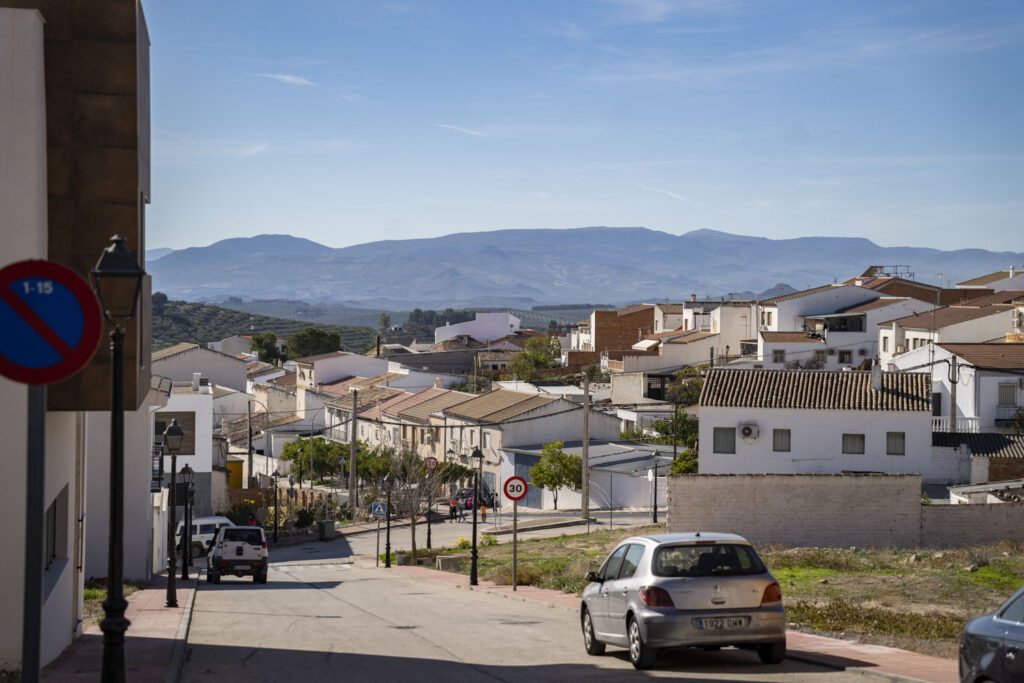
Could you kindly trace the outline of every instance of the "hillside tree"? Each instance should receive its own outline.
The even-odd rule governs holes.
[[[260,360],[264,362],[273,363],[278,360],[285,360],[277,345],[277,335],[271,332],[264,332],[253,335],[250,342],[250,349],[254,352],[258,354]]]
[[[315,327],[308,327],[288,337],[286,344],[286,352],[289,357],[294,359],[337,351],[341,349],[340,334],[336,331],[330,331]]]

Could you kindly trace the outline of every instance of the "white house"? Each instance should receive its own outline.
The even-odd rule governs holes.
[[[474,320],[455,324],[449,324],[435,329],[434,336],[435,344],[454,337],[467,336],[481,342],[489,342],[515,334],[520,328],[520,319],[508,313],[502,312],[477,312]]]
[[[699,449],[699,470],[701,474],[764,473],[780,474],[861,472],[920,473],[925,481],[949,482],[951,472],[960,472],[959,463],[935,462],[932,456],[930,381],[927,375],[903,373],[883,373],[877,365],[871,372],[851,371],[761,370],[712,369],[707,376],[700,400]]]
[[[331,384],[345,378],[356,377],[372,377],[387,371],[389,363],[386,359],[366,356],[349,352],[336,351],[300,358],[294,360],[297,386],[314,389],[320,384]]]
[[[152,411],[152,440],[154,444],[161,442],[163,432],[172,419],[176,419],[184,434],[181,449],[177,455],[177,465],[179,472],[187,463],[195,472],[195,507],[197,515],[212,514],[215,507],[213,503],[221,497],[226,498],[226,464],[215,462],[213,445],[214,423],[214,392],[207,379],[198,377],[189,382],[175,382],[165,405]],[[173,476],[170,456],[164,456],[165,483]]]
[[[1024,268],[1012,266],[1007,270],[999,271],[958,283],[956,288],[965,289],[991,289],[997,292],[1008,290],[1024,290]]]
[[[880,293],[853,285],[834,284],[822,286],[778,297],[760,303],[758,308],[759,322],[759,329],[763,331],[798,331],[805,329],[805,318],[820,316],[851,308],[880,298]]]
[[[152,373],[179,382],[191,382],[194,373],[199,373],[215,384],[246,392],[247,386],[247,361],[243,359],[217,351],[192,343],[181,343],[152,353]]]
[[[983,342],[1002,337],[1014,329],[1016,314],[1014,306],[1000,304],[980,307],[970,306],[951,306],[935,309],[890,321],[879,326],[878,356],[883,367],[887,367],[899,355],[934,343],[949,342]]]
[[[654,333],[678,329],[682,327],[684,317],[683,312],[684,308],[684,304],[659,303],[654,305]]]

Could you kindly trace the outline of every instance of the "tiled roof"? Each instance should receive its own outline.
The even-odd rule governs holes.
[[[1007,270],[1002,270],[957,283],[960,286],[965,286],[969,287],[976,286],[984,286],[1010,277],[1010,272]],[[1024,272],[1024,270],[1016,270],[1014,274]]]
[[[151,353],[151,360],[155,362],[176,355],[200,348],[199,344],[183,342]]]
[[[687,344],[714,336],[717,336],[718,333],[714,333],[705,331],[692,330],[683,335],[672,337],[664,341],[664,343],[671,344]]]
[[[431,414],[438,412],[475,398],[474,394],[445,389],[445,393],[441,394],[409,408],[400,410],[399,417],[405,420],[413,420],[423,423],[427,423]]]
[[[296,363],[310,364],[316,361],[328,359],[336,357],[340,355],[349,355],[342,351],[339,350],[295,359]]]
[[[653,310],[653,305],[649,304],[639,304],[637,305],[629,306],[616,310],[619,317],[648,310]]]
[[[258,361],[249,361],[246,365],[246,373],[248,377],[253,377],[272,372],[278,369],[276,365],[256,360]]]
[[[661,340],[686,334],[691,331],[686,330],[681,327],[678,328],[661,332],[648,334],[644,335],[643,339],[648,340]]]
[[[681,314],[684,309],[684,304],[681,303],[677,304],[665,303],[655,304],[663,313],[670,314]]]
[[[767,343],[817,343],[824,344],[825,340],[819,335],[815,335],[809,332],[797,331],[764,331],[760,332],[761,338]]]
[[[883,373],[882,390],[875,392],[871,386],[871,372],[849,371],[734,369],[713,369],[708,374],[700,398],[700,407],[733,407],[822,410],[930,411],[931,378],[925,373]]]
[[[965,443],[974,457],[1018,458],[1024,458],[1024,437],[1008,434],[986,433],[970,433],[932,432],[932,447],[956,448]]]
[[[283,389],[294,389],[296,386],[296,372],[286,372],[285,374],[279,377],[270,380],[267,382]]]
[[[1006,305],[992,305],[984,307],[964,306],[948,306],[889,321],[883,324],[897,324],[906,329],[937,329],[1005,312],[1013,307]]]
[[[853,314],[864,313],[868,311],[885,307],[909,300],[909,297],[882,297],[873,301],[857,305],[841,312],[848,314]]]
[[[520,404],[530,403],[526,410],[531,410],[544,404],[559,399],[548,397],[499,389],[476,397],[445,410],[445,414],[464,419],[493,421],[494,414],[502,413],[504,419],[523,411],[516,412],[512,409]]]
[[[441,387],[432,386],[412,394],[399,402],[387,405],[383,412],[385,415],[396,416],[403,412],[421,404],[448,393],[448,390]]]
[[[1024,300],[1024,291],[1018,290],[1006,290],[972,299],[968,302],[972,306],[986,306],[996,304],[1008,304],[1018,300]]]
[[[827,284],[827,285],[820,286],[776,297],[769,300],[762,301],[760,305],[772,305],[780,302],[803,297],[812,294],[827,291],[836,285]]]
[[[360,412],[372,407],[379,401],[385,401],[395,396],[408,393],[398,389],[384,387],[371,386],[358,389],[356,411]],[[351,411],[352,401],[350,394],[344,396],[333,396],[323,401],[326,405],[342,410]]]
[[[370,409],[363,411],[360,415],[360,419],[373,420],[380,420],[387,411],[389,407],[407,400],[414,395],[410,392],[403,391],[385,400],[377,401]]]
[[[557,396],[537,395],[532,398],[486,416],[486,420],[493,423],[500,422],[519,416],[548,404],[559,399]]]
[[[943,343],[938,346],[954,354],[968,363],[978,368],[997,370],[1024,370],[1024,343]]]
[[[512,361],[522,352],[516,351],[482,351],[477,353],[477,359],[482,362],[493,362]]]
[[[940,291],[939,287],[925,283],[894,276],[866,277],[861,277],[849,279],[843,284],[855,284],[860,280],[859,286],[868,289],[879,291],[886,287],[892,283],[900,283],[936,292]]]
[[[281,415],[277,412],[272,420],[266,412],[261,412],[252,414],[252,426],[254,438],[260,435],[264,429],[270,429],[300,422],[304,420],[301,416],[290,414]],[[248,424],[246,416],[238,419],[224,421],[219,433],[223,437],[229,439],[233,445],[248,446]]]

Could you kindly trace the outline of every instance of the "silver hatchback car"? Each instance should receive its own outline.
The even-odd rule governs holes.
[[[627,647],[632,664],[639,669],[652,668],[658,649],[673,647],[715,648],[729,646],[755,650],[764,664],[778,664],[784,659],[786,622],[780,587],[748,541],[738,535],[697,532],[634,537],[621,542],[605,561],[600,571],[588,574],[589,583],[583,591],[580,617],[586,651],[592,655],[604,654],[606,644]]]

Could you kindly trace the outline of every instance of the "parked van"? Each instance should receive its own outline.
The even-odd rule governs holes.
[[[229,519],[222,516],[206,516],[192,519],[192,534],[191,541],[193,557],[200,557],[206,554],[208,548],[215,535],[217,530],[223,527],[230,527],[237,526]],[[184,523],[179,521],[175,536],[175,548],[180,547]]]

